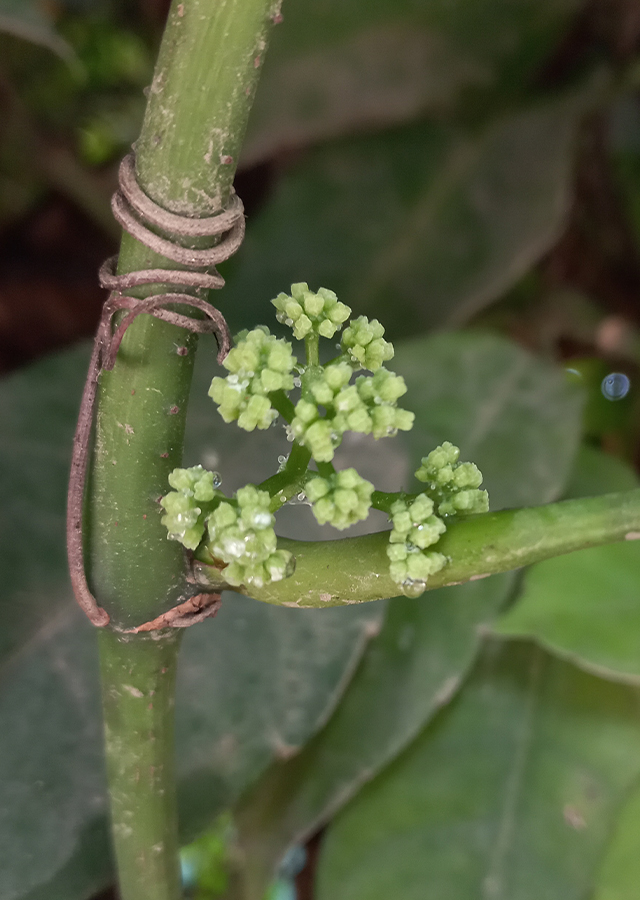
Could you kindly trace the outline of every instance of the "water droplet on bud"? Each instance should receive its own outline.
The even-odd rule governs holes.
[[[406,579],[400,586],[402,594],[411,598],[416,598],[422,595],[426,589],[426,581],[418,580]]]

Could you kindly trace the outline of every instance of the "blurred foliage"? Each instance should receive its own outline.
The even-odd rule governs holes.
[[[262,322],[270,298],[296,280],[330,287],[359,314],[378,315],[398,342],[394,366],[405,376],[418,423],[402,448],[345,441],[340,462],[391,490],[401,488],[419,457],[443,439],[453,440],[484,470],[494,509],[630,488],[640,456],[640,18],[633,0],[285,0],[252,114],[238,183],[250,213],[243,251],[223,267],[228,283],[218,300],[234,329]],[[177,709],[181,817],[186,885],[196,898],[293,898],[296,869],[284,852],[324,828],[314,900],[439,899],[636,900],[638,881],[640,706],[640,542],[631,541],[537,564],[522,576],[499,576],[409,599],[320,612],[272,608],[237,596],[227,597],[219,617],[186,635]],[[72,431],[88,354],[81,347],[40,362],[0,384],[0,573],[0,896],[5,900],[86,900],[111,880],[93,634],[71,602],[62,543],[65,488]],[[108,203],[118,160],[137,136],[166,6],[159,0],[0,1],[0,223],[6,233],[55,190],[106,232],[114,233]],[[246,442],[217,422],[206,391],[214,365],[214,349],[203,340],[194,382],[185,462],[216,468],[231,492],[248,477],[263,478],[287,446],[279,428]],[[311,539],[326,535],[299,505],[283,510],[281,532]],[[602,387],[613,372],[629,377],[629,391],[613,400]],[[461,325],[475,326],[463,333],[432,333]]]

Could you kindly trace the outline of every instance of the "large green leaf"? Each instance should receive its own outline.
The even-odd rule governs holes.
[[[359,313],[377,314],[393,332],[403,334],[468,317],[510,287],[554,242],[564,222],[570,196],[573,135],[584,107],[584,92],[512,113],[480,128],[429,121],[364,138],[334,143],[308,154],[279,181],[269,202],[250,225],[242,257],[233,263],[233,278],[223,298],[230,321],[243,326],[261,320],[268,299],[296,280],[329,287]]]
[[[640,855],[637,850],[640,845],[640,791],[637,786],[627,801],[617,821],[598,876],[596,888],[589,900],[636,900],[640,881]]]
[[[284,8],[285,24],[274,31],[251,119],[242,159],[248,163],[266,158],[279,150],[362,130],[404,122],[421,114],[454,114],[466,101],[487,108],[530,89],[531,79],[556,46],[581,0],[523,0],[517,3],[492,0],[452,3],[441,0],[375,0],[300,0]]]
[[[580,434],[581,395],[570,386],[560,370],[536,358],[518,346],[496,335],[470,332],[435,336],[425,341],[419,340],[403,344],[392,363],[405,379],[409,391],[401,402],[416,412],[416,426],[406,437],[416,469],[421,458],[443,440],[450,440],[462,449],[461,458],[473,460],[484,474],[492,509],[545,503],[558,498],[563,489],[571,469]]]
[[[534,645],[490,643],[474,676],[449,708],[443,711],[401,758],[361,792],[329,828],[320,858],[317,900],[375,900],[397,896],[405,900],[465,900],[478,897],[516,900],[580,900],[591,895],[598,864],[621,801],[640,772],[640,722],[637,689],[600,680],[546,654]]]
[[[526,572],[521,595],[513,606],[495,625],[495,632],[506,637],[531,637],[550,650],[602,676],[640,684],[640,541],[632,541],[583,550],[534,565]],[[594,450],[583,449],[569,490],[570,495],[593,495],[636,487],[638,482],[634,472],[622,463]]]
[[[0,557],[2,596],[0,608],[0,897],[13,900],[42,884],[48,900],[85,898],[105,874],[104,787],[94,634],[70,599],[64,559],[64,499],[74,421],[88,356],[85,348],[52,357],[6,380],[0,387],[2,495]],[[351,675],[369,636],[380,627],[384,603],[313,612],[267,606],[235,595],[227,595],[218,617],[186,634],[179,677],[178,734],[183,822],[186,837],[230,801],[273,759],[303,744],[327,719]],[[237,453],[235,429],[223,426],[206,394],[215,358],[205,350],[194,381],[191,459],[217,464],[229,486],[248,477],[261,477],[277,468],[277,455],[288,445],[281,429],[242,443],[242,451]],[[92,865],[76,855],[90,854]]]
[[[530,636],[552,651],[601,676],[640,684],[640,544],[631,542],[584,550],[536,565],[527,572],[521,595],[514,606],[495,627],[496,634],[508,637]]]
[[[261,900],[265,884],[288,845],[309,835],[313,830],[326,823],[364,784],[401,752],[425,724],[454,695],[476,654],[482,635],[505,600],[514,579],[507,574],[490,580],[438,590],[417,599],[399,597],[392,601],[381,633],[371,644],[343,700],[325,728],[293,759],[273,764],[240,804],[236,820],[246,860],[247,900]]]

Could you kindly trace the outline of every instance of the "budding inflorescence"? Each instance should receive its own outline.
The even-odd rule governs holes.
[[[293,556],[287,551],[277,549],[277,540],[274,529],[274,518],[269,509],[270,495],[250,484],[241,488],[231,500],[214,488],[216,473],[206,472],[200,465],[187,469],[175,469],[168,478],[174,490],[161,499],[161,504],[166,512],[162,519],[171,539],[177,540],[190,550],[194,550],[203,542],[207,557],[224,564],[224,577],[227,583],[234,586],[245,584],[260,587],[269,582],[281,580],[293,571]]]
[[[236,346],[230,351],[222,364],[230,373],[226,378],[214,377],[208,394],[219,405],[219,413],[226,422],[237,420],[239,426],[248,431],[268,428],[278,414],[272,406],[269,395],[280,390],[289,391],[294,387],[293,372],[295,361],[291,344],[270,334],[268,329],[259,327],[240,336]]]
[[[459,463],[460,449],[449,442],[445,442],[422,459],[420,467],[414,475],[418,480],[428,485],[427,491],[436,503],[438,514],[444,516],[459,514],[473,514],[487,512],[489,507],[487,490],[478,490],[484,478],[476,465],[469,462]]]
[[[321,366],[318,347],[319,337],[330,339],[345,326],[352,311],[329,290],[311,291],[306,283],[299,283],[273,300],[278,321],[291,328],[296,339],[305,341],[305,363],[296,359],[290,342],[272,335],[264,325],[241,334],[223,363],[229,375],[213,379],[209,392],[225,422],[236,421],[243,430],[266,429],[280,414],[284,416],[289,439],[296,443],[265,489],[248,484],[229,499],[219,489],[219,477],[199,467],[174,470],[169,480],[174,490],[161,500],[169,536],[221,570],[222,576],[230,586],[263,585],[289,576],[295,564],[290,552],[277,549],[273,511],[296,494],[307,496],[317,521],[341,530],[367,518],[372,503],[388,513],[392,524],[387,551],[391,578],[406,595],[417,596],[425,589],[427,580],[447,563],[446,557],[432,548],[446,530],[447,517],[487,511],[487,492],[479,489],[483,476],[473,463],[459,463],[459,449],[447,441],[423,458],[415,477],[426,485],[420,495],[374,495],[374,486],[353,468],[336,472],[331,463],[346,431],[382,438],[413,428],[414,414],[396,405],[407,389],[403,378],[384,367],[394,354],[393,345],[384,339],[384,327],[376,320],[361,316],[348,322],[342,334],[337,356]],[[297,386],[301,392],[295,404],[285,396]],[[318,465],[319,472],[306,472],[310,456]],[[365,375],[352,376],[363,368],[373,374]]]
[[[342,334],[341,347],[354,367],[367,369],[374,372],[385,362],[393,358],[394,354],[393,345],[382,337],[386,331],[377,319],[369,320],[365,315],[351,321]]]
[[[446,564],[446,557],[436,552],[423,552],[437,541],[446,530],[446,526],[442,519],[435,515],[433,501],[424,493],[411,500],[401,498],[394,502],[390,509],[390,518],[393,527],[390,533],[387,555],[390,561],[390,576],[400,587],[408,583],[417,585],[421,583],[423,591],[430,575],[435,574]]]
[[[274,529],[275,519],[269,510],[270,498],[268,492],[259,490],[252,484],[237,490],[235,497],[236,503],[222,502],[207,519],[207,527],[209,538],[207,550],[215,558],[227,563],[223,573],[227,583],[234,586],[245,584],[260,587],[267,583],[280,581],[293,572],[293,558],[291,552],[277,549],[277,540]]]
[[[348,468],[328,477],[313,477],[306,483],[305,492],[312,505],[312,511],[319,524],[329,524],[340,530],[346,529],[357,522],[367,518],[371,505],[371,498],[374,488],[373,484],[361,477],[354,468]]]
[[[223,496],[215,487],[215,482],[220,480],[216,473],[205,471],[201,465],[186,469],[176,468],[169,476],[169,485],[175,489],[162,498],[160,502],[165,511],[162,521],[169,533],[169,538],[181,542],[187,549],[195,550],[204,536],[207,516],[214,508],[215,500]]]
[[[359,376],[353,384],[349,384],[352,368],[346,363],[340,362],[328,366],[308,384],[307,397],[302,398],[295,407],[295,417],[291,423],[291,430],[295,438],[304,446],[308,447],[314,459],[320,462],[330,462],[346,431],[372,435],[377,439],[395,435],[398,430],[411,430],[415,414],[397,407],[397,401],[407,390],[403,378],[381,367],[372,376]],[[319,409],[324,406],[324,413]]]
[[[280,293],[272,302],[277,311],[276,319],[291,328],[296,339],[303,339],[312,333],[325,338],[332,338],[351,314],[351,308],[338,301],[335,292],[321,287],[316,294],[310,290],[306,282],[291,285],[291,294]]]

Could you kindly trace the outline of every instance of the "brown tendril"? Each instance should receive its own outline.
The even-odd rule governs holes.
[[[134,156],[132,152],[122,161],[119,171],[119,187],[112,199],[112,210],[115,218],[127,232],[155,253],[188,268],[184,269],[148,269],[122,274],[116,273],[116,257],[108,258],[99,271],[100,284],[111,292],[104,305],[94,343],[74,438],[67,504],[67,553],[72,587],[78,603],[93,624],[102,627],[109,623],[110,616],[97,602],[88,585],[83,555],[83,503],[92,425],[100,373],[113,368],[121,342],[128,327],[139,314],[147,314],[195,333],[214,333],[218,344],[217,358],[220,363],[229,352],[231,341],[228,325],[221,313],[206,301],[182,291],[153,294],[143,299],[127,295],[126,291],[146,285],[171,285],[179,288],[220,289],[225,282],[214,267],[235,253],[243,240],[245,227],[242,201],[232,192],[227,209],[215,216],[197,219],[180,216],[161,208],[144,193],[137,183]],[[200,595],[187,599],[155,619],[127,631],[136,632],[168,627],[186,627],[216,613],[219,605],[219,594]],[[178,242],[200,237],[219,238],[218,243],[211,249],[191,249]],[[167,304],[184,305],[200,311],[205,318],[197,319],[166,308]],[[114,328],[113,317],[123,311],[128,311]],[[164,232],[168,237],[157,235],[149,226]]]

